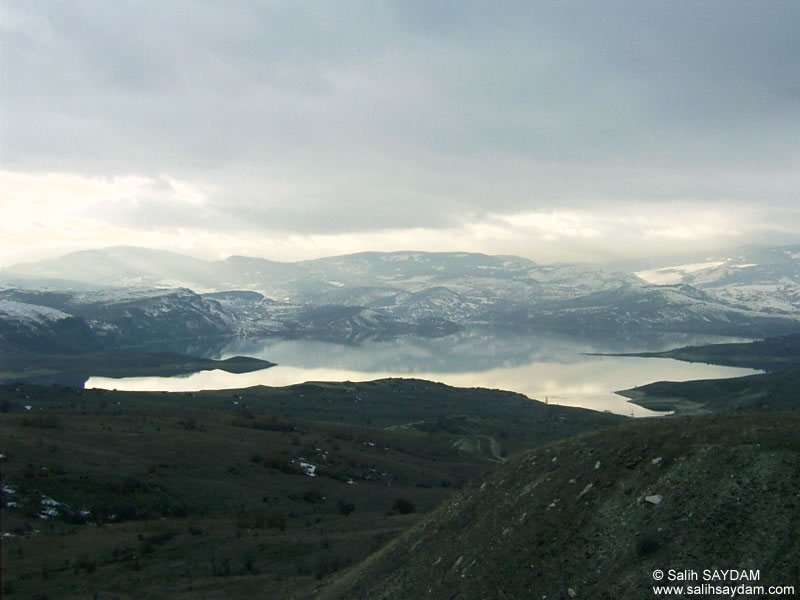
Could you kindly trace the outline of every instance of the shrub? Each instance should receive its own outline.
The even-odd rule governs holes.
[[[263,529],[267,528],[284,530],[286,526],[286,517],[278,512],[268,512],[264,510],[257,510],[250,513],[243,513],[239,515],[236,522],[238,527],[242,529],[252,528],[253,529]]]
[[[89,559],[87,555],[83,554],[79,559],[77,563],[77,569],[83,569],[90,574],[95,572],[96,568],[96,562]]]
[[[254,574],[258,574],[259,570],[255,568],[254,561],[254,557],[250,554],[245,555],[244,563],[245,571]]]
[[[337,507],[340,514],[346,516],[352,513],[355,509],[354,504],[345,501],[340,499],[337,504]]]
[[[394,503],[391,513],[396,514],[409,514],[415,512],[416,509],[414,504],[407,500],[402,498],[398,498]]]
[[[171,530],[165,530],[165,531],[154,534],[148,537],[147,539],[154,544],[158,545],[162,545],[166,543],[175,537],[175,532]]]
[[[188,431],[198,431],[198,422],[196,416],[190,416],[182,420],[177,421],[177,426],[182,428]]]
[[[660,548],[660,539],[657,533],[650,531],[644,531],[646,532],[639,533],[636,538],[636,552],[638,556],[646,556],[654,553]]]
[[[314,504],[320,503],[324,501],[324,497],[322,495],[319,490],[314,489],[306,491],[301,498],[306,502]]]
[[[306,473],[297,465],[291,462],[287,455],[279,454],[271,454],[260,458],[260,463],[265,467],[275,469],[288,474],[301,475]],[[250,460],[253,460],[252,455]]]
[[[321,579],[327,575],[335,572],[351,563],[353,561],[349,556],[341,557],[337,555],[330,555],[322,557],[318,560],[314,572],[315,579]]]

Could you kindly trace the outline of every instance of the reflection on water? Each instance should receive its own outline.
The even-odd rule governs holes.
[[[600,343],[555,336],[501,336],[475,330],[437,339],[405,337],[390,341],[370,342],[357,346],[305,340],[239,340],[218,351],[220,359],[239,354],[258,357],[278,363],[276,367],[244,374],[236,374],[215,370],[174,377],[90,378],[85,387],[138,391],[188,391],[241,388],[258,385],[281,386],[310,381],[364,381],[387,377],[414,377],[461,387],[480,387],[511,390],[548,403],[611,411],[619,414],[641,416],[657,414],[632,404],[612,392],[662,380],[677,381],[741,376],[757,372],[752,370],[650,358],[589,356],[589,352],[625,352],[663,349],[687,344],[685,340],[662,340],[661,344],[644,347],[628,341],[615,344],[605,341]],[[707,343],[709,338],[695,339],[693,343]]]
[[[570,364],[587,359],[580,354],[595,353],[620,353],[665,350],[682,346],[712,343],[719,341],[748,341],[737,339],[676,334],[630,339],[588,339],[543,332],[523,335],[491,329],[473,328],[446,337],[428,338],[408,336],[353,345],[314,340],[233,340],[213,358],[226,358],[237,355],[253,356],[283,365],[310,368],[322,367],[371,372],[394,372],[406,374],[429,372],[463,372],[526,365],[533,362]]]

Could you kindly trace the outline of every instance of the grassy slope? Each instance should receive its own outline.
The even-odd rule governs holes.
[[[497,463],[497,454],[513,454],[540,443],[622,421],[621,417],[562,407],[550,407],[507,392],[459,389],[420,381],[387,380],[360,384],[321,384],[188,394],[114,392],[23,385],[0,387],[3,485],[13,487],[15,494],[3,493],[2,531],[17,534],[4,540],[2,551],[4,597],[79,598],[91,597],[142,598],[286,597],[305,594],[319,579],[374,552],[464,485]],[[41,519],[43,495],[61,503],[58,517]],[[300,459],[317,466],[316,478],[307,476],[299,466]],[[88,522],[78,513],[89,509]]]
[[[313,591],[316,599],[438,598],[553,598],[638,599],[651,597],[654,569],[760,569],[761,585],[799,585],[797,568],[800,552],[800,414],[764,413],[639,421],[557,442],[513,459],[463,491],[376,554]],[[644,498],[659,495],[658,505]]]

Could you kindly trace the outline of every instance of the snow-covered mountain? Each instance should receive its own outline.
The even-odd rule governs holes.
[[[0,301],[0,349],[23,349],[46,352],[72,351],[81,345],[89,347],[94,344],[94,335],[85,321],[60,310],[46,306],[11,300],[4,297]]]
[[[748,248],[718,256],[710,256],[699,262],[639,271],[635,274],[650,284],[687,284],[706,291],[725,302],[742,309],[757,310],[774,314],[800,312],[800,246],[771,248]]]
[[[3,331],[34,331],[24,313],[37,316],[38,322],[55,324],[70,319],[88,331],[98,347],[113,347],[169,340],[240,336],[320,337],[352,340],[403,334],[444,335],[465,326],[479,325],[527,330],[549,330],[578,335],[626,336],[644,332],[679,332],[758,337],[800,330],[800,248],[762,251],[761,255],[736,255],[725,259],[631,273],[615,273],[584,265],[540,265],[524,258],[462,253],[372,252],[293,263],[280,263],[257,258],[233,257],[220,261],[203,261],[176,254],[131,248],[74,253],[58,259],[6,269],[0,275],[7,289],[0,291],[0,300],[17,303],[0,315]]]
[[[75,252],[56,259],[14,266],[0,271],[0,282],[17,287],[46,286],[52,289],[74,289],[75,283],[95,286],[188,288],[200,293],[217,291],[252,290],[279,301],[298,303],[364,305],[360,297],[346,298],[355,290],[372,297],[371,301],[390,297],[399,292],[418,292],[435,287],[444,287],[461,294],[530,300],[542,297],[564,297],[635,279],[629,274],[609,274],[597,269],[573,265],[539,265],[525,258],[466,253],[391,252],[387,253],[369,252],[291,263],[282,263],[259,258],[234,256],[220,261],[203,261],[174,253],[127,247],[115,247],[110,249]],[[59,280],[68,280],[62,287]]]
[[[166,348],[171,341],[210,338],[231,335],[235,328],[236,319],[224,310],[219,303],[202,297],[188,289],[130,289],[123,288],[78,292],[10,289],[0,291],[0,340],[3,349],[53,350],[46,345],[56,343],[60,350],[75,352],[89,352],[104,349],[131,346],[158,346],[163,341]]]

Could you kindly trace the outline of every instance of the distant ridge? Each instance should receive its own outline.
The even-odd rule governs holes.
[[[664,332],[760,337],[800,331],[800,252],[785,250],[762,251],[761,255],[783,257],[762,269],[756,284],[732,275],[695,286],[683,281],[670,285],[653,285],[631,273],[611,272],[592,266],[568,264],[541,265],[525,258],[461,252],[366,252],[291,263],[236,256],[217,261],[206,261],[171,252],[130,247],[75,252],[55,259],[0,270],[8,299],[18,300],[19,290],[66,291],[116,288],[184,289],[206,295],[206,312],[217,306],[229,325],[217,329],[220,335],[312,335],[351,340],[408,333],[443,335],[461,327],[480,326],[512,328],[525,331],[546,330],[584,337],[612,337]],[[756,266],[730,267],[753,274]]]

